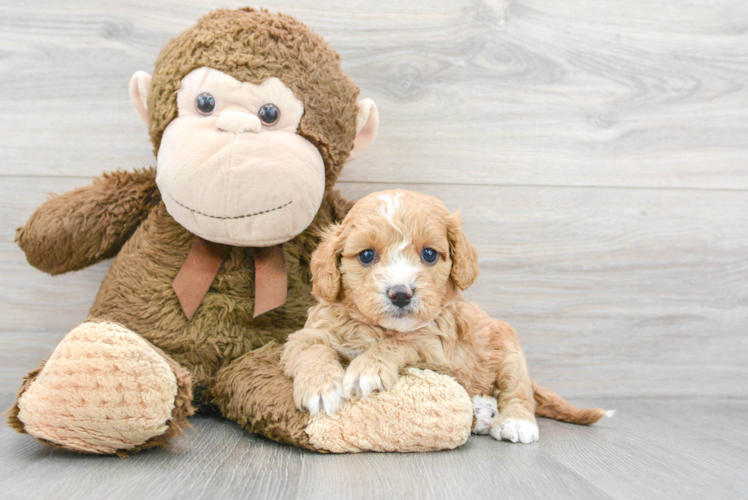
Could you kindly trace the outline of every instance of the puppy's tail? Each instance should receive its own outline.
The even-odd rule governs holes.
[[[573,406],[554,392],[540,386],[537,382],[533,380],[533,384],[534,398],[536,403],[535,416],[550,418],[570,423],[586,425],[592,424],[607,416],[611,417],[616,411],[607,411],[599,408],[591,409],[584,409]]]

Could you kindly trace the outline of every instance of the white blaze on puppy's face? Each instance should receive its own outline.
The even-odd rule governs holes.
[[[270,246],[290,240],[309,226],[320,207],[325,189],[325,170],[322,157],[314,145],[296,133],[304,111],[303,104],[283,82],[274,76],[261,84],[243,83],[220,71],[204,67],[193,71],[183,78],[177,95],[178,115],[165,129],[158,154],[157,183],[168,212],[179,223],[191,232],[209,241],[239,246]],[[197,104],[200,95],[204,106],[201,110]]]
[[[403,286],[412,291],[415,285],[419,270],[417,263],[405,252],[412,244],[412,238],[406,235],[400,224],[395,222],[395,218],[402,207],[400,199],[400,192],[393,195],[388,194],[376,196],[383,202],[379,212],[401,237],[401,241],[397,247],[387,249],[388,255],[380,270],[381,276],[379,280],[381,288],[383,305],[393,313],[378,320],[383,327],[399,331],[412,331],[425,325],[417,319],[411,316],[399,316],[400,312],[391,305],[387,295],[388,290],[396,286]],[[417,307],[417,298],[414,297],[412,305],[413,310]]]
[[[402,235],[404,234],[401,229],[395,223],[393,219],[396,213],[402,206],[400,199],[401,193],[397,193],[393,194],[387,194],[375,196],[375,197],[383,202],[380,212],[395,229]]]
[[[341,258],[342,278],[345,296],[353,313],[362,320],[392,330],[403,332],[414,331],[428,324],[438,312],[443,302],[454,291],[449,282],[451,263],[445,222],[448,212],[441,202],[433,205],[427,204],[404,203],[404,198],[413,195],[403,191],[391,191],[362,199],[354,208],[350,215],[353,227],[347,237]],[[408,304],[402,307],[395,305],[387,293],[395,287],[403,287],[412,295]],[[376,260],[370,264],[362,264],[358,258],[359,254],[369,248],[376,253]],[[432,248],[440,255],[435,263],[427,263],[421,258],[424,248]]]

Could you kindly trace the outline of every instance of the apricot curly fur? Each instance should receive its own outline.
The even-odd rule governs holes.
[[[467,301],[462,294],[478,277],[477,252],[462,230],[459,216],[449,213],[444,203],[434,197],[405,190],[391,190],[369,194],[354,205],[343,222],[328,229],[322,242],[312,256],[313,292],[319,301],[309,312],[305,328],[292,334],[285,344],[281,364],[285,374],[294,380],[294,396],[297,407],[321,412],[319,398],[335,402],[336,390],[347,398],[366,397],[370,387],[386,391],[394,386],[404,368],[423,363],[452,374],[471,396],[491,396],[496,398],[499,413],[491,423],[496,428],[509,418],[535,424],[535,415],[586,425],[595,423],[607,414],[603,409],[578,409],[553,392],[539,386],[529,375],[527,363],[516,332],[509,324],[490,317],[475,304]],[[411,287],[413,300],[409,307],[394,312],[385,292],[398,284]],[[440,257],[429,265],[420,261],[423,247],[430,247]],[[358,257],[362,249],[371,249],[377,256],[373,265],[362,264]],[[323,411],[335,412],[338,408],[331,402]],[[342,389],[337,389],[336,380],[341,380]]]

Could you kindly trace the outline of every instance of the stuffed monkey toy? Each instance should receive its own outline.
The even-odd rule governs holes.
[[[215,11],[166,44],[156,61],[153,77],[138,71],[130,81],[130,95],[149,130],[158,168],[105,174],[90,185],[50,199],[17,231],[17,241],[32,266],[55,276],[115,257],[86,320],[63,338],[48,360],[25,378],[8,418],[9,425],[50,445],[84,453],[121,455],[164,444],[183,430],[194,411],[215,410],[249,430],[272,439],[321,452],[438,450],[460,446],[470,434],[474,411],[466,392],[449,375],[410,367],[393,390],[343,407],[337,415],[311,417],[293,406],[292,385],[279,368],[282,341],[305,324],[307,309],[313,305],[309,261],[323,227],[342,220],[352,204],[332,188],[346,160],[359,156],[375,138],[378,121],[376,105],[368,99],[357,102],[359,89],[341,70],[339,55],[316,34],[292,17],[248,9]]]

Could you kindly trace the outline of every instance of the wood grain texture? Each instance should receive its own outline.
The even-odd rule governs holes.
[[[325,498],[390,499],[539,498],[572,499],[585,498],[608,499],[652,498],[678,499],[741,498],[748,494],[748,446],[742,441],[731,439],[730,430],[741,427],[748,405],[745,401],[717,400],[634,400],[601,402],[618,405],[619,415],[590,428],[540,419],[541,441],[530,445],[500,443],[487,436],[473,436],[464,446],[449,452],[418,454],[319,455],[277,444],[246,433],[234,424],[217,418],[199,417],[191,419],[194,427],[166,449],[137,454],[127,458],[83,456],[55,450],[6,428],[0,431],[0,490],[4,499],[133,498],[134,491],[144,498],[188,498],[314,499]],[[6,405],[11,400],[5,396],[0,402]]]
[[[380,103],[381,137],[366,157],[344,171],[345,181],[521,184],[544,185],[677,187],[734,189],[748,187],[748,140],[748,4],[737,0],[697,3],[645,1],[607,2],[536,0],[378,2],[352,1],[326,8],[322,1],[304,5],[288,0],[273,3],[273,9],[296,15],[322,34],[342,53],[345,68],[367,95]],[[153,163],[145,131],[128,103],[127,82],[136,69],[151,70],[156,55],[166,41],[216,5],[206,2],[84,1],[59,3],[48,0],[27,4],[5,3],[0,9],[0,44],[2,50],[0,86],[14,97],[0,108],[0,137],[13,137],[12,147],[5,149],[4,173],[16,175],[92,175],[119,166],[135,167]],[[244,2],[230,1],[221,5],[238,6]]]

